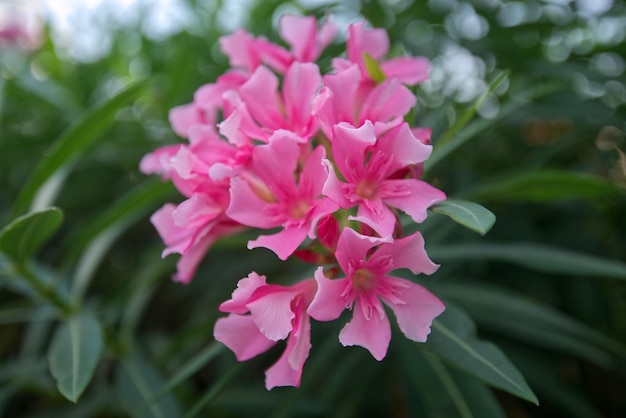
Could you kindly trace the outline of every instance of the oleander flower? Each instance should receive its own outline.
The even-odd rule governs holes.
[[[271,348],[277,341],[287,339],[285,351],[275,364],[266,371],[266,388],[269,390],[277,386],[299,386],[303,367],[311,348],[310,337],[310,320],[306,311],[315,293],[316,285],[314,279],[307,279],[292,286],[266,285],[266,277],[253,272],[248,277],[240,280],[230,299],[219,306],[220,311],[230,313],[229,317],[219,318],[214,327],[214,339],[221,342],[234,352],[239,361],[245,361]]]
[[[313,300],[308,309],[309,316],[320,321],[336,320],[345,309],[351,309],[353,313],[352,320],[344,326],[339,335],[340,342],[345,346],[357,345],[366,348],[377,361],[385,357],[391,337],[391,328],[383,303],[393,311],[401,331],[408,339],[419,342],[426,341],[433,319],[444,311],[445,306],[439,299],[423,287],[409,280],[390,275],[393,270],[405,268],[416,274],[432,274],[439,268],[428,257],[424,249],[424,240],[419,233],[393,241],[390,237],[378,238],[362,235],[349,228],[344,228],[337,244],[336,258],[346,277],[334,279],[325,278],[321,266],[315,273],[318,289]]]

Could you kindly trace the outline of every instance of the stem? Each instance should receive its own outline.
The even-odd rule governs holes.
[[[31,271],[27,266],[22,263],[17,263],[14,267],[17,274],[15,275],[22,277],[27,280],[32,287],[41,298],[51,303],[61,311],[63,315],[69,315],[75,311],[75,306],[57,292],[56,289],[46,285],[42,279]]]

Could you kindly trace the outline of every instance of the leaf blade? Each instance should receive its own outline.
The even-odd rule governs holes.
[[[48,354],[49,366],[51,373],[57,382],[57,386],[61,394],[72,402],[76,402],[90,381],[103,349],[102,329],[97,319],[89,311],[85,311],[71,318],[57,329],[53,338]]]
[[[18,217],[0,231],[0,250],[16,262],[21,264],[28,257],[36,253],[43,244],[57,231],[61,224],[63,219],[63,213],[59,208],[52,207],[43,210]]]
[[[462,200],[448,199],[439,203],[431,208],[432,211],[449,217],[456,222],[484,236],[492,227],[495,223],[496,219],[495,215],[490,211],[481,205],[476,203]]]
[[[474,323],[466,313],[452,305],[448,305],[446,311],[433,322],[433,331],[423,347],[433,352],[450,364],[477,378],[487,384],[538,405],[537,397],[528,386],[523,376],[498,347],[492,344],[478,340]]]

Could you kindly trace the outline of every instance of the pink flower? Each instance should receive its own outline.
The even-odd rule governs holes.
[[[318,128],[315,118],[311,113],[312,103],[320,88],[322,80],[317,65],[310,63],[294,63],[287,71],[283,81],[282,90],[279,94],[279,78],[266,67],[262,66],[258,67],[247,82],[239,88],[238,93],[250,114],[265,133],[264,138],[258,138],[265,140],[275,131],[281,129],[288,130],[306,139],[312,137],[316,132]],[[244,132],[251,136],[255,136],[255,132]]]
[[[314,62],[321,54],[328,44],[333,40],[336,35],[338,30],[336,26],[328,19],[322,24],[318,31],[317,19],[313,16],[301,16],[285,14],[281,16],[279,24],[279,29],[281,37],[290,45],[292,54],[296,61],[303,62]]]
[[[161,257],[174,253],[181,254],[173,280],[178,282],[189,283],[193,277],[202,259],[213,243],[218,239],[241,231],[244,227],[224,216],[225,204],[222,197],[221,203],[218,198],[201,193],[197,193],[177,206],[168,203],[152,215],[151,220],[166,246]]]
[[[316,285],[314,279],[309,279],[292,286],[268,285],[265,277],[253,272],[247,277],[239,281],[237,289],[232,293],[232,298],[219,306],[220,311],[231,313],[228,317],[217,319],[214,330],[214,337],[233,351],[239,361],[247,360],[267,350],[280,340],[287,339],[286,348],[279,360],[266,371],[266,386],[268,390],[278,386],[299,386],[303,367],[310,351],[310,321],[306,310],[314,296]]]
[[[284,228],[274,235],[266,235],[248,243],[248,248],[265,247],[273,251],[283,260],[287,259],[307,237],[314,238],[316,224],[321,217],[337,210],[337,205],[320,194],[327,174],[321,162],[325,154],[323,147],[318,147],[305,156],[301,156],[301,150],[309,146],[303,140],[286,131],[277,131],[272,137],[269,144],[256,146],[252,151],[252,172],[247,172],[231,179],[230,188],[231,201],[226,213],[232,219],[245,225],[267,229],[278,227]],[[295,175],[299,163],[303,164],[297,185]]]
[[[332,152],[335,166],[328,160],[323,161],[329,173],[322,192],[344,209],[358,206],[358,216],[351,218],[365,223],[382,237],[392,235],[396,222],[396,216],[390,208],[396,208],[408,214],[416,222],[421,222],[427,217],[427,210],[431,205],[446,199],[444,193],[424,182],[413,178],[396,178],[395,173],[426,160],[431,152],[431,147],[416,139],[406,123],[397,126],[377,139],[374,125],[367,121],[359,129],[345,123],[336,124],[333,129]],[[338,179],[335,168],[340,172],[344,182]]]
[[[433,319],[442,313],[446,307],[440,300],[423,287],[408,280],[390,275],[391,271],[405,267],[415,274],[421,273],[432,274],[439,267],[429,259],[424,249],[424,241],[419,233],[394,241],[389,238],[375,238],[362,235],[346,227],[340,237],[337,247],[336,258],[346,277],[332,280],[325,277],[321,267],[315,273],[318,290],[308,310],[309,315],[316,320],[329,321],[338,318],[344,309],[351,309],[353,313],[352,320],[344,326],[339,335],[340,342],[345,346],[357,345],[366,348],[379,362],[386,354],[391,336],[390,324],[382,304],[384,302],[394,313],[400,329],[406,337],[413,341],[422,342],[426,341]]]
[[[396,78],[401,82],[409,85],[413,85],[427,80],[430,67],[429,61],[423,57],[400,57],[394,58],[384,61],[381,60],[387,53],[389,49],[389,40],[385,29],[365,29],[363,21],[350,25],[347,46],[347,60],[338,58],[333,59],[333,66],[337,72],[347,69],[353,62],[357,64],[364,78],[370,78],[365,62],[364,57],[365,53],[369,54],[374,60],[378,61],[381,69],[387,78]]]
[[[375,124],[377,135],[403,122],[404,117],[416,103],[416,99],[412,92],[397,79],[387,79],[378,84],[364,78],[356,65],[352,65],[339,73],[324,76],[324,86],[313,102],[313,113],[317,116],[320,126],[327,137],[331,138],[333,126],[341,122],[347,122],[355,126],[360,126],[368,120]]]

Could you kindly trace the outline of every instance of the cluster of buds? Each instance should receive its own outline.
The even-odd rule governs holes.
[[[163,147],[143,158],[140,170],[169,179],[187,199],[178,205],[166,204],[150,218],[167,246],[163,254],[180,253],[174,280],[188,284],[209,247],[219,238],[251,228],[261,229],[261,236],[248,242],[248,248],[266,247],[282,260],[295,256],[314,265],[314,276],[289,286],[268,283],[266,277],[255,272],[240,280],[231,298],[218,307],[229,315],[216,321],[214,337],[232,350],[240,362],[255,356],[286,339],[285,353],[266,372],[266,387],[298,386],[310,348],[311,319],[327,322],[338,318],[345,309],[352,310],[352,319],[342,328],[338,339],[344,346],[361,345],[379,361],[386,355],[392,332],[385,305],[392,310],[401,332],[412,341],[425,342],[433,320],[446,309],[441,301],[422,286],[391,274],[396,269],[408,269],[414,274],[432,274],[439,267],[428,258],[420,232],[404,236],[400,219],[403,213],[419,224],[426,218],[428,207],[445,199],[444,193],[421,180],[422,164],[431,154],[430,129],[409,127],[404,118],[417,102],[408,86],[427,80],[429,63],[425,58],[401,57],[386,59],[390,41],[384,29],[367,29],[362,22],[349,25],[345,57],[332,59],[332,72],[323,76],[315,62],[338,31],[329,19],[319,25],[314,17],[283,15],[279,23],[280,34],[288,49],[241,30],[220,39],[220,45],[233,67],[212,83],[199,87],[192,103],[174,108],[170,114],[171,127],[189,143]]]

